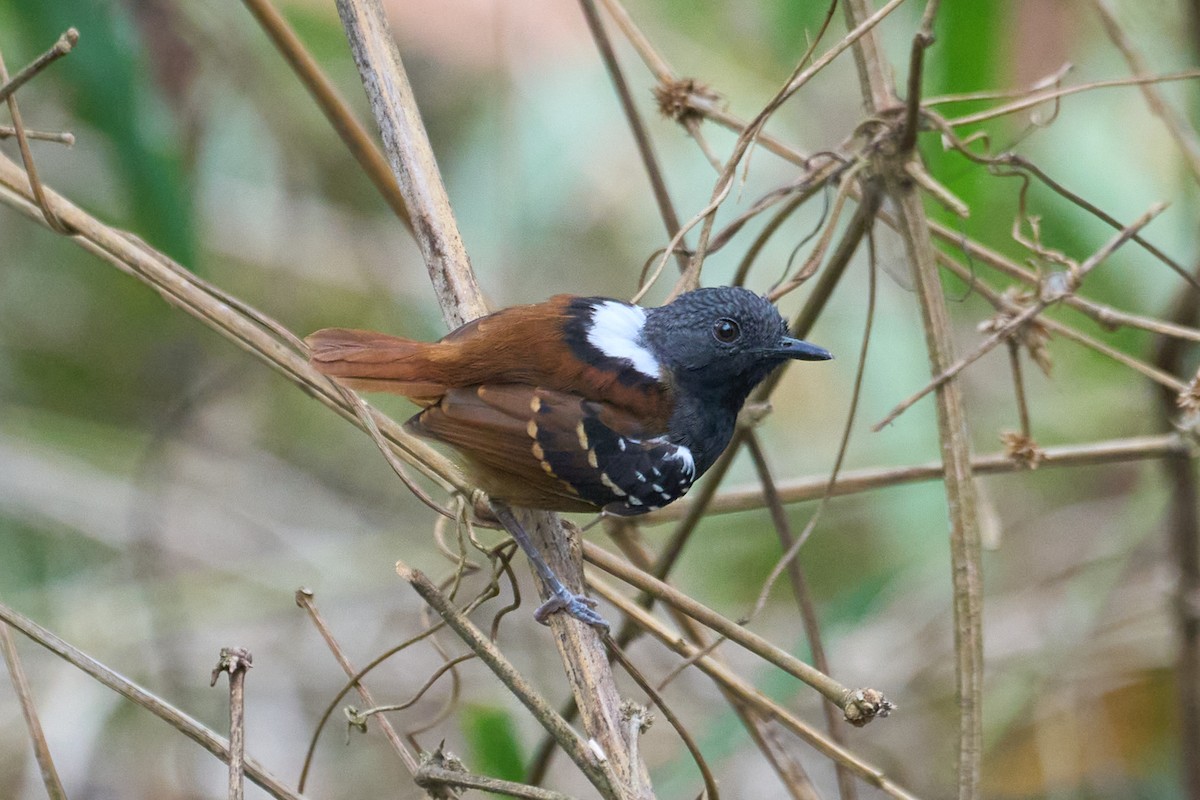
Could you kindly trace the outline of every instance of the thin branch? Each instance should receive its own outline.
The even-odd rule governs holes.
[[[5,77],[0,83],[0,101],[4,101],[18,89],[42,71],[52,63],[70,52],[78,42],[80,33],[73,27],[62,34],[54,45],[9,79]]]
[[[386,158],[327,76],[283,16],[269,0],[243,0],[244,4],[254,17],[301,82],[353,157],[400,221],[412,233],[412,225],[403,196],[391,172]]]
[[[725,689],[735,693],[745,703],[767,718],[777,720],[782,726],[807,742],[823,755],[836,763],[847,765],[858,777],[896,800],[917,800],[914,796],[896,784],[881,771],[830,740],[817,729],[804,722],[783,706],[772,700],[730,668],[699,652],[698,648],[681,638],[675,632],[603,580],[591,576],[589,580],[594,590],[669,649],[686,659],[693,659],[696,666]]]
[[[715,212],[732,189],[738,165],[772,114],[785,102],[831,62],[865,36],[901,4],[904,0],[890,0],[877,11],[855,25],[842,39],[806,68],[807,56],[801,59],[800,64],[789,80],[754,118],[739,136],[733,152],[716,184],[709,204],[702,210],[676,235],[667,248],[668,253],[675,248],[684,234],[697,224],[703,222],[699,240],[687,271],[681,277],[671,293],[672,297],[698,286],[700,273],[715,220]]]
[[[229,800],[243,800],[244,794],[245,703],[245,678],[253,664],[251,652],[243,648],[222,648],[217,666],[213,669],[210,686],[215,686],[221,672],[229,674],[230,744],[228,795]]]
[[[1188,455],[1188,446],[1177,434],[1116,439],[1093,443],[1046,448],[1038,469],[1121,463]],[[929,462],[924,464],[896,467],[880,467],[844,471],[831,491],[832,496],[844,496],[911,483],[941,479],[946,469],[940,462]],[[755,484],[731,489],[716,496],[708,505],[710,514],[724,514],[763,509],[765,505],[761,485]],[[781,481],[777,488],[781,501],[788,504],[822,499],[829,485],[828,474]],[[1002,451],[972,459],[972,471],[979,474],[1003,474],[1026,470],[1026,466],[1012,460],[1008,454]],[[641,518],[643,524],[671,523],[691,514],[694,500],[686,498]]]
[[[852,690],[758,635],[712,610],[676,589],[589,542],[584,542],[584,556],[587,561],[640,590],[653,595],[659,600],[666,603],[812,687],[842,711],[848,721],[856,725],[865,724],[877,715],[886,717],[890,704],[885,701],[876,709],[867,708],[860,703],[859,696],[863,690]]]
[[[1200,342],[1200,330],[1175,323],[1129,313],[1077,295],[1072,295],[1063,299],[1063,304],[1091,318],[1098,324],[1110,330],[1126,327],[1131,327],[1159,334]],[[1038,276],[1032,271],[994,250],[964,236],[960,233],[934,220],[930,220],[930,230],[934,237],[954,248],[960,250],[971,259],[979,261],[1031,287],[1038,286]],[[1113,226],[1119,230],[1123,227],[1118,223]],[[880,218],[889,221],[882,213]]]
[[[666,185],[664,177],[644,122],[637,108],[611,42],[597,11],[594,0],[580,0],[580,5],[590,32],[612,82],[650,182],[652,191],[668,236],[673,238],[680,228],[680,222]],[[681,272],[688,266],[688,255],[682,250],[676,250],[676,256]]]
[[[18,630],[26,636],[110,689],[162,719],[178,731],[227,764],[230,758],[229,742],[185,713],[69,644],[56,635],[4,604],[0,604],[0,620]],[[244,763],[246,777],[278,800],[303,800],[303,796],[266,771],[257,761],[247,758]]]
[[[1200,181],[1200,144],[1197,140],[1194,130],[1182,116],[1166,102],[1159,92],[1154,82],[1138,84],[1148,106],[1153,114],[1161,119],[1183,155],[1195,179]],[[1143,78],[1148,76],[1149,68],[1140,52],[1136,49],[1118,22],[1112,8],[1106,0],[1092,0],[1092,4],[1098,13],[1108,36],[1126,60],[1135,76]]]
[[[1096,89],[1163,83],[1200,78],[1200,70],[1188,70],[1164,75],[1096,81],[1081,85],[1055,88],[1032,93],[1021,100],[988,110],[951,119],[947,121],[951,128],[974,124],[1021,111],[1041,104],[1045,102]]]
[[[448,327],[452,329],[487,313],[487,307],[477,282],[450,207],[450,202],[408,78],[379,0],[337,0],[337,7],[370,104],[380,128],[385,151],[406,202],[418,243]]]
[[[655,689],[622,649],[608,636],[606,643],[615,657],[628,674],[647,695],[651,701],[663,714],[681,739],[701,774],[704,785],[703,797],[707,800],[720,800],[715,778],[694,739],[661,695],[659,691]]]
[[[0,621],[0,650],[3,654],[14,690],[20,705],[45,789],[50,800],[67,800],[67,796],[56,769],[55,764],[43,731],[30,686],[9,627],[6,623]]]
[[[807,578],[797,558],[789,558],[785,563],[815,668],[829,675],[830,669],[817,616]],[[796,541],[764,453],[755,433],[751,431],[746,437],[746,447],[753,460],[762,486],[764,499],[771,514],[773,525],[780,540],[781,550],[790,554]],[[851,775],[844,765],[838,764],[836,770],[840,796],[844,800],[857,800],[857,790]],[[844,734],[831,704],[822,704],[830,740],[845,746]]]
[[[818,796],[806,771],[794,754],[780,742],[774,724],[735,693],[721,690],[746,728],[753,741],[771,765],[794,800],[817,800]],[[630,519],[606,519],[606,528],[615,543],[636,568],[649,572],[655,568],[654,554],[636,540],[635,532],[637,523]],[[679,630],[687,639],[716,661],[724,663],[720,652],[712,649],[723,639],[709,641],[704,628],[694,620],[673,607],[667,607]],[[641,631],[629,620],[617,636],[617,643],[624,648]],[[642,598],[653,597],[643,592]]]
[[[1178,651],[1175,665],[1177,706],[1179,717],[1179,748],[1183,788],[1189,800],[1200,800],[1200,760],[1192,756],[1200,750],[1200,493],[1195,453],[1181,450],[1162,461],[1170,500],[1165,522],[1172,570],[1175,574],[1172,609],[1178,640]],[[1190,352],[1186,342],[1160,335],[1154,345],[1154,362],[1160,369],[1177,374],[1183,373]],[[1166,315],[1174,323],[1189,325],[1200,323],[1200,295],[1182,288],[1177,290]],[[1175,427],[1181,394],[1159,387],[1156,395],[1160,429],[1171,431]]]
[[[5,98],[11,117],[13,133],[16,139],[22,162],[27,173],[28,185],[32,192],[34,200],[48,227],[59,233],[68,234],[72,232],[51,209],[37,171],[15,94],[11,90]],[[2,54],[0,54],[0,86],[11,85]],[[70,52],[70,48],[61,48],[57,45],[49,52],[57,52],[60,56]],[[22,71],[27,80],[41,70]],[[67,33],[74,33],[74,37],[70,37],[72,45],[79,35],[72,29]],[[43,62],[49,64],[58,57]],[[60,37],[59,44],[64,41]]]
[[[365,705],[373,708],[376,704],[371,693],[364,683],[358,678],[359,672],[350,662],[317,608],[313,593],[306,589],[299,589],[295,595],[296,604],[305,611],[327,645],[335,659],[346,675],[354,678],[354,687]],[[408,771],[410,775],[415,775],[420,765],[418,758],[407,748],[386,717],[379,717],[379,726],[385,737]],[[307,775],[301,775],[301,789],[303,789]]]
[[[263,313],[223,293],[162,254],[123,231],[100,222],[46,187],[43,192],[52,213],[75,231],[71,241],[157,291],[168,303],[186,312],[262,360],[313,397],[353,423],[363,426],[356,410],[357,403],[346,398],[342,387],[314,370],[294,347],[296,337]],[[423,441],[403,430],[396,422],[372,409],[371,418],[397,455],[448,490],[470,496],[475,490],[454,464]],[[28,175],[0,154],[0,201],[25,214],[29,219],[50,227],[28,188]]]
[[[397,562],[396,569],[400,577],[411,585],[426,603],[430,605],[455,632],[458,636],[493,672],[516,698],[532,713],[535,718],[555,739],[604,797],[614,799],[624,795],[612,785],[609,775],[587,746],[541,695],[537,693],[503,655],[499,649],[460,611],[456,609],[423,573],[412,569],[402,562]]]
[[[978,515],[965,407],[958,382],[939,384],[936,398],[939,442],[945,471],[944,483],[950,531],[951,579],[954,595],[955,676],[959,710],[958,791],[959,800],[973,800],[979,796],[982,767],[982,697],[983,663],[982,606],[983,588]],[[915,282],[932,374],[943,373],[954,360],[954,347],[945,296],[921,196],[913,188],[910,170],[922,168],[914,151],[883,159],[879,166],[885,190],[895,205],[898,227]],[[877,37],[871,32],[855,50],[864,101],[871,113],[880,118],[893,106],[893,90]],[[849,27],[867,18],[870,10],[868,0],[846,0],[843,6]],[[930,20],[937,3],[928,6]]]
[[[1172,375],[1140,359],[1123,352],[1050,317],[1042,316],[1036,324],[1046,329],[1048,333],[1063,337],[1105,356],[1176,392],[1182,391],[1185,385]],[[1006,315],[1019,312],[1020,308],[1009,299],[986,284],[967,268],[945,253],[938,251],[938,262],[970,285],[974,291],[983,296],[1000,312]],[[1154,326],[1158,329],[1171,328],[1171,334],[1160,330],[1159,335],[1188,340],[1193,338],[1189,330],[1180,326],[1163,326]],[[1065,304],[1078,297],[1073,295],[1064,299]]]
[[[1047,287],[1036,302],[1027,307],[982,342],[969,354],[943,369],[923,387],[900,403],[871,429],[876,432],[889,424],[928,393],[943,387],[960,372],[1018,331],[1021,327],[1054,303],[1075,292],[1087,274],[1151,221],[1167,207],[1163,204],[1156,204],[1137,220],[1103,245],[1100,249],[1077,267],[1064,275],[1062,287]]]
[[[1005,90],[987,90],[958,93],[950,95],[927,97],[922,100],[923,108],[928,109],[938,105],[960,102],[973,102],[983,100],[1009,99],[1023,97],[1029,94],[1052,86],[1056,87],[1060,86],[1063,79],[1073,66],[1070,62],[1066,62],[1054,72],[1036,81],[1029,87]]]
[[[65,145],[69,147],[75,144],[75,135],[69,132],[43,131],[25,128],[24,135],[31,140],[42,140]],[[18,135],[15,127],[0,125],[0,139],[12,137]]]
[[[451,796],[444,793],[450,788],[474,789],[495,794],[501,794],[526,800],[576,800],[573,796],[535,786],[433,766],[428,764],[421,767],[415,778],[417,785],[434,791],[436,797]]]

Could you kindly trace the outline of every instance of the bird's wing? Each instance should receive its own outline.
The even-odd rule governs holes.
[[[490,494],[514,504],[557,510],[604,508],[619,514],[634,514],[660,507],[684,494],[696,475],[689,450],[667,441],[626,411],[564,393],[521,385],[503,384],[450,389],[440,402],[409,420],[408,427],[416,433],[450,444],[478,467],[477,478]]]
[[[584,360],[576,350],[589,316],[591,299],[559,295],[541,303],[506,308],[463,325],[437,342],[420,342],[368,331],[326,328],[307,337],[311,362],[321,373],[339,378],[358,390],[385,391],[409,397],[422,405],[432,405],[449,389],[485,385],[522,384],[538,386],[619,406],[642,418],[664,426],[671,407],[671,390],[666,383],[650,378],[623,362],[605,363]]]

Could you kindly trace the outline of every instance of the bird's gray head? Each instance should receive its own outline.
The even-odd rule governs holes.
[[[649,310],[643,333],[647,343],[680,387],[725,405],[739,408],[753,388],[787,359],[824,360],[833,358],[828,351],[790,336],[785,320],[767,299],[740,287],[701,288],[682,295],[670,304]]]

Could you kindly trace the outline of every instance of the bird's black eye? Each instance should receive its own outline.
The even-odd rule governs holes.
[[[717,340],[723,343],[732,343],[739,339],[741,335],[741,330],[739,325],[735,320],[728,318],[721,318],[714,323],[713,330],[713,334]]]

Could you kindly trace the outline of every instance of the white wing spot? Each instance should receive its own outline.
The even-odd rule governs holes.
[[[588,343],[607,356],[628,361],[635,370],[652,379],[661,379],[661,368],[658,361],[642,342],[642,333],[646,320],[646,311],[640,307],[609,300],[594,306],[587,336]]]
[[[651,484],[651,488],[655,491],[661,493],[665,491],[663,487],[659,483]]]
[[[622,451],[626,451],[626,441],[623,437],[617,439],[618,448]]]
[[[684,470],[689,476],[694,476],[695,472],[695,463],[690,449],[682,445],[678,445],[673,452],[667,453],[666,458],[681,462]]]

